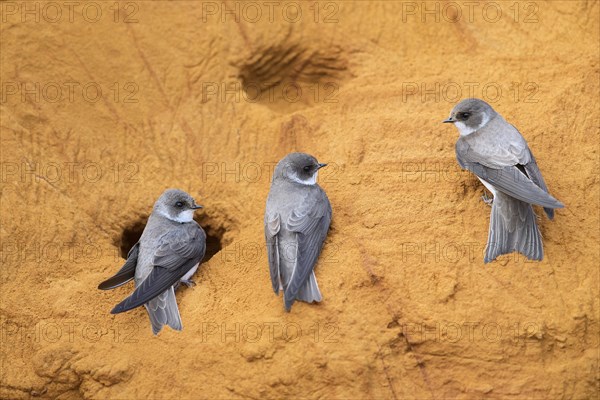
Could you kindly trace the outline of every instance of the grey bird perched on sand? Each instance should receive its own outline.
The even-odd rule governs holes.
[[[332,212],[330,203],[325,193],[317,183],[318,170],[327,165],[319,163],[313,156],[302,153],[291,153],[279,162],[275,169],[267,202],[264,223],[270,272],[273,290],[277,295],[281,289],[284,294],[284,306],[288,312],[296,300],[308,302],[320,302],[322,298],[314,273],[314,269],[331,222]]]
[[[100,284],[98,288],[104,290],[116,288],[134,279],[136,288],[132,294],[116,306],[110,313],[116,314],[127,311],[145,304],[151,322],[153,333],[157,335],[165,324],[176,330],[182,330],[182,324],[175,296],[175,287],[181,282],[189,286],[194,284],[190,279],[197,269],[205,253],[206,245],[206,236],[203,230],[193,219],[194,211],[203,207],[196,204],[193,198],[185,192],[175,189],[169,189],[164,192],[156,202],[140,239],[129,252],[127,260],[122,268],[112,277]]]
[[[453,123],[458,129],[460,136],[456,144],[456,154],[459,165],[463,168],[473,172],[494,196],[491,213],[488,239],[484,262],[490,262],[500,255],[518,251],[531,260],[543,260],[542,238],[536,220],[532,205],[538,205],[543,207],[549,219],[553,219],[555,209],[564,207],[562,203],[550,195],[535,159],[524,138],[515,127],[510,124],[487,103],[478,99],[465,99],[455,106],[444,123]]]

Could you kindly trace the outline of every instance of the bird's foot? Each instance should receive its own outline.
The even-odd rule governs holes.
[[[184,284],[189,288],[194,287],[196,285],[195,281],[194,281],[190,279],[186,280],[181,280],[180,282]]]
[[[481,197],[484,203],[488,205],[488,206],[492,206],[493,202],[493,197],[488,197],[487,193],[483,193],[485,194],[481,196]]]

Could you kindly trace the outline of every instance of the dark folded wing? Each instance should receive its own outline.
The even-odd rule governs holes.
[[[279,214],[274,214],[272,215],[266,214],[264,223],[265,235],[271,280],[273,289],[276,294],[279,294],[280,282],[279,256],[278,239],[277,233],[278,235],[280,228],[280,218]]]
[[[305,283],[314,268],[330,225],[332,213],[331,207],[328,199],[324,192],[321,189],[318,196],[311,201],[306,201],[300,206],[292,212],[287,222],[287,229],[297,233],[297,255],[296,266],[294,270],[285,294],[286,309],[290,309],[299,291]]]
[[[138,258],[139,248],[139,241],[131,249],[128,254],[126,262],[123,266],[115,275],[101,283],[98,287],[98,289],[105,290],[113,289],[122,285],[128,282],[134,278]]]
[[[461,147],[457,142],[456,153],[457,159],[460,165],[491,184],[499,190],[515,198],[525,202],[551,208],[563,208],[561,203],[536,184],[524,173],[518,168],[519,164],[508,166],[500,166],[492,168],[493,164],[493,160],[487,159],[483,160],[481,155],[467,148]]]
[[[133,294],[117,305],[110,313],[114,314],[130,310],[146,303],[156,297],[176,283],[192,268],[202,260],[206,247],[205,243],[206,237],[204,231],[195,223],[183,224],[181,229],[173,230],[164,235],[154,255],[154,268],[147,278],[137,287]]]
[[[536,161],[532,153],[530,155],[531,161],[524,165],[525,170],[527,174],[533,182],[543,190],[548,193],[549,192]],[[554,210],[551,208],[543,208],[549,218],[552,219],[554,215]]]

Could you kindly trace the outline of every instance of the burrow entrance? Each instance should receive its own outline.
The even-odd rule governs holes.
[[[196,220],[204,230],[207,236],[206,239],[206,250],[205,255],[201,263],[205,263],[221,250],[223,246],[223,236],[225,232],[225,228],[219,225],[211,224],[205,216],[201,216],[194,219]],[[147,217],[135,222],[124,229],[118,244],[121,257],[126,260],[129,250],[139,241],[147,222]]]

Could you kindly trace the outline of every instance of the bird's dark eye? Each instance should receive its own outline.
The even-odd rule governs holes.
[[[461,119],[467,119],[469,118],[471,114],[468,112],[461,112],[463,113],[459,113],[458,116]]]
[[[179,201],[175,203],[176,207],[181,208],[182,208],[184,204],[182,204],[184,203]]]
[[[309,165],[304,167],[303,166],[303,170],[307,172],[309,172],[311,168],[311,166]]]

